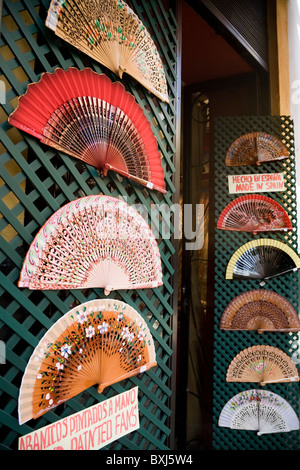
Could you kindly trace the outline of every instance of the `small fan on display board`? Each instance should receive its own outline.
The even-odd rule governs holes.
[[[226,382],[251,382],[260,383],[260,385],[278,383],[299,382],[299,377],[297,367],[289,356],[283,351],[278,348],[267,345],[255,345],[243,350],[235,356],[229,365],[226,375]]]
[[[228,166],[235,166],[260,165],[260,164],[285,159],[290,157],[290,153],[286,146],[276,137],[265,132],[260,131],[242,135],[233,142],[228,149],[225,158],[225,164]]]
[[[299,317],[295,309],[288,300],[276,292],[263,289],[256,289],[247,291],[235,297],[227,306],[222,314],[220,322],[220,329],[229,331],[230,330],[236,331],[241,330],[255,330],[259,333],[268,332],[295,332],[300,331],[300,322]]]
[[[97,385],[100,394],[106,387],[144,372],[157,365],[153,338],[145,321],[139,312],[128,304],[114,299],[95,299],[73,308],[59,319],[45,334],[41,339],[32,354],[24,372],[19,395],[19,423],[22,424],[31,419],[35,419],[52,409],[77,395],[92,386]]]
[[[53,73],[46,72],[41,75],[40,81],[29,85],[25,94],[19,97],[18,107],[11,114],[8,119],[10,124],[27,133],[39,139],[41,143],[52,147],[96,168],[106,176],[108,171],[111,170],[138,183],[143,186],[166,194],[166,189],[162,164],[162,156],[159,150],[157,141],[152,131],[151,126],[143,110],[137,103],[133,95],[126,91],[124,86],[118,82],[113,82],[104,74],[98,74],[88,67],[81,70],[71,66],[67,71],[57,67]]]
[[[236,250],[230,259],[227,265],[225,279],[260,279],[264,281],[278,276],[297,271],[300,267],[300,259],[296,252],[291,247],[285,243],[275,239],[263,238],[259,238],[246,243]]]
[[[120,199],[103,195],[82,197],[66,204],[53,214],[39,231],[32,242],[24,260],[18,284],[21,287],[38,290],[77,289],[102,287],[106,296],[113,290],[155,288],[162,285],[162,266],[159,248],[153,233],[145,220],[136,209]]]
[[[243,231],[255,234],[266,231],[285,231],[292,230],[292,223],[285,209],[273,199],[264,195],[254,194],[247,195],[244,195],[233,200],[223,209],[219,217],[217,224],[217,229],[236,231]]]

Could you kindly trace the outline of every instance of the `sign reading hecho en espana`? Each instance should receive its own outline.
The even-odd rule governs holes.
[[[268,192],[285,191],[284,173],[269,173],[267,174],[232,175],[228,175],[228,180],[229,194],[241,193],[264,192]]]
[[[127,434],[139,428],[138,395],[138,386],[134,388],[90,407],[84,410],[74,414],[19,438],[19,450],[97,450]]]

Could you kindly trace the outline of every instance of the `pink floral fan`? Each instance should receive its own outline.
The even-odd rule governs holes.
[[[143,217],[132,207],[123,201],[109,196],[98,195],[80,198],[68,203],[53,214],[39,231],[30,246],[23,264],[18,286],[33,289],[58,289],[103,288],[107,296],[112,290],[123,289],[130,289],[153,288],[162,285],[162,272],[160,252],[153,233]]]

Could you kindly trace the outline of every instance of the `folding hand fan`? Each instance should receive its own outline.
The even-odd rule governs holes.
[[[125,72],[135,79],[151,92],[165,102],[169,102],[166,79],[163,65],[154,41],[142,22],[130,7],[122,0],[89,0],[88,3],[82,0],[52,0],[49,9],[46,24],[58,36],[92,58],[105,66],[121,78]]]
[[[39,82],[30,84],[25,94],[20,97],[18,107],[9,117],[9,123],[26,132],[40,139],[42,143],[50,146],[95,167],[106,175],[109,168],[143,185],[166,193],[164,179],[164,173],[156,139],[153,134],[150,123],[147,119],[142,109],[131,94],[127,92],[122,84],[118,82],[113,83],[103,74],[97,74],[89,68],[81,70],[72,67],[65,71],[59,67],[52,73],[44,72]]]
[[[227,370],[226,379],[227,382],[259,382],[262,386],[267,383],[286,382],[294,382],[299,380],[297,369],[291,358],[285,353],[279,349],[271,346],[261,345],[256,345],[243,350],[234,357]]]
[[[242,245],[232,256],[227,266],[226,273],[226,279],[266,279],[299,269],[300,265],[300,258],[289,246],[284,243],[274,239],[257,239]]]
[[[226,153],[225,162],[226,166],[241,166],[257,164],[288,158],[290,154],[286,147],[280,140],[273,136],[264,132],[252,132],[254,133],[245,134],[241,136],[233,142]]]
[[[280,396],[272,392],[253,389],[238,393],[227,402],[223,408],[220,414],[218,423],[220,427],[225,427],[233,429],[258,431],[258,435],[282,432],[288,432],[299,429],[299,421],[295,412],[289,403]]]
[[[32,289],[70,289],[103,287],[106,295],[112,290],[121,289],[131,289],[152,288],[162,285],[162,272],[159,248],[152,232],[145,220],[135,209],[119,199],[102,195],[83,197],[68,203],[53,214],[39,231],[30,246],[23,264],[19,281],[19,287],[26,287]]]
[[[239,231],[252,232],[255,234],[261,231],[288,230],[292,230],[292,225],[289,216],[279,203],[268,197],[263,195],[253,194],[249,194],[238,198],[229,203],[222,211],[218,220],[217,227],[218,229]]]
[[[36,418],[94,385],[98,385],[98,392],[102,393],[105,387],[145,371],[156,365],[155,350],[152,336],[145,322],[139,313],[127,304],[113,299],[97,299],[85,303],[72,309],[62,317],[50,328],[39,342],[28,363],[22,381],[19,397],[19,419],[20,425],[32,418]]]
[[[234,298],[226,307],[222,315],[220,323],[220,328],[226,330],[257,330],[260,334],[264,331],[300,331],[300,321],[297,313],[289,301],[277,293],[272,291],[262,289],[258,289],[245,292]]]

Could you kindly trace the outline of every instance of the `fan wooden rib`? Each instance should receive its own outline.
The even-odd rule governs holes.
[[[124,73],[128,74],[140,83],[147,89],[163,101],[169,102],[166,78],[163,65],[156,46],[151,36],[142,22],[133,10],[122,0],[90,0],[88,5],[82,0],[51,0],[45,25],[52,30],[59,37],[106,67],[122,79]]]
[[[284,332],[291,332],[300,331],[300,321],[296,311],[289,301],[276,292],[262,289],[257,289],[242,293],[234,298],[227,306],[223,312],[220,322],[220,329],[229,330],[256,330],[260,333],[265,331]]]
[[[37,138],[43,143],[95,167],[105,175],[110,169],[144,186],[166,193],[161,155],[158,149],[157,141],[152,131],[151,126],[143,110],[136,102],[134,96],[127,92],[122,84],[117,82],[113,83],[103,74],[98,74],[89,68],[79,70],[71,66],[67,71],[58,68],[52,73],[43,73],[39,82],[30,84],[25,94],[20,97],[17,109],[8,118],[9,123]]]
[[[136,375],[156,366],[156,360],[153,339],[145,321],[139,313],[126,303],[112,299],[96,299],[85,303],[73,308],[57,321],[45,334],[36,347],[28,363],[24,373],[20,390],[18,406],[20,425],[33,418],[35,419],[60,404],[74,397],[91,386],[98,385],[98,393],[102,393],[105,387]]]
[[[290,157],[290,153],[282,142],[276,137],[264,132],[253,132],[241,136],[234,141],[229,148],[226,154],[225,163],[228,166],[241,166],[259,164],[266,162],[284,159]]]
[[[294,410],[288,402],[280,396],[270,391],[265,391],[257,389],[251,389],[239,393],[232,397],[225,405],[221,411],[218,422],[219,426],[233,429],[257,431],[258,435],[293,431],[299,429],[299,420]]]
[[[217,222],[217,229],[239,231],[251,232],[255,234],[262,231],[292,230],[292,226],[291,221],[287,213],[281,205],[274,200],[266,196],[257,194],[251,194],[237,198],[229,203],[222,211]]]
[[[67,204],[53,214],[39,231],[32,242],[26,255],[22,268],[19,281],[19,287],[26,287],[30,289],[77,289],[103,287],[105,294],[117,289],[132,289],[153,288],[162,285],[162,269],[159,249],[153,233],[143,217],[135,209],[119,199],[102,195],[79,198]]]
[[[227,370],[226,379],[227,382],[255,382],[264,385],[268,383],[273,383],[294,382],[299,381],[299,377],[297,369],[291,358],[280,349],[266,345],[256,345],[243,350],[234,357]]]
[[[266,239],[262,238],[248,242],[237,249],[230,259],[227,266],[225,275],[226,279],[266,279],[299,269],[300,265],[300,259],[293,249],[283,242],[273,239]]]

